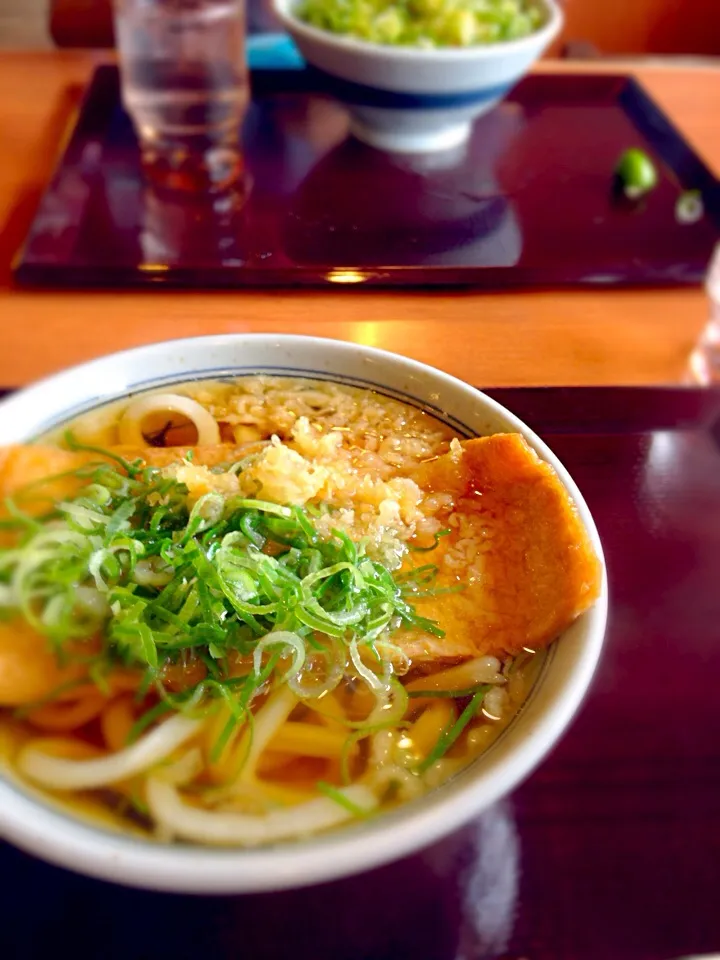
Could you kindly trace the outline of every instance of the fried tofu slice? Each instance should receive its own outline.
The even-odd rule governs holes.
[[[258,448],[258,444],[238,445],[223,443],[215,445],[201,445],[190,447],[115,446],[110,451],[131,462],[136,459],[141,459],[148,465],[160,468],[182,461],[191,453],[191,462],[197,466],[214,467],[224,464],[231,464],[241,459]]]
[[[80,663],[61,665],[47,638],[39,634],[21,618],[0,622],[0,707],[16,707],[38,701],[63,685],[86,676],[88,667]]]
[[[83,484],[82,480],[69,474],[88,463],[104,459],[99,453],[66,450],[52,445],[29,444],[0,447],[0,499],[10,496],[17,497],[20,506],[29,513],[36,514],[45,510],[53,503],[75,495]],[[247,455],[256,445],[219,444],[208,446],[182,447],[116,446],[107,451],[130,461],[140,459],[149,465],[161,468],[184,460],[191,451],[193,464],[210,467],[225,463],[232,463]]]
[[[84,451],[70,451],[51,445],[32,444],[0,447],[0,517],[7,516],[4,499],[11,496],[23,511],[33,516],[47,512],[57,502],[77,494],[85,481],[72,474],[82,466],[102,459],[98,454]],[[39,634],[21,618],[0,623],[0,706],[17,706],[37,701],[65,683],[85,676],[88,668],[78,664],[61,666],[47,638]],[[139,458],[151,465],[161,467],[183,460],[189,448],[122,447],[111,451],[130,460]],[[211,466],[236,460],[247,452],[244,448],[222,444],[217,446],[193,448],[193,464]],[[11,546],[16,538],[12,532],[1,531],[0,546]]]
[[[5,498],[12,497],[17,507],[31,516],[39,516],[50,511],[57,502],[77,495],[88,479],[73,475],[75,471],[89,463],[97,463],[103,459],[102,454],[88,451],[71,451],[53,445],[30,444],[0,447],[0,520],[9,516]],[[190,502],[214,488],[229,494],[237,492],[237,478],[230,474],[216,475],[210,473],[210,468],[223,464],[231,464],[261,449],[264,444],[250,443],[241,445],[222,443],[218,445],[170,447],[135,446],[115,446],[108,449],[108,454],[120,457],[130,462],[141,459],[145,464],[163,469],[173,464],[183,464],[190,455],[188,466],[178,470],[178,479],[188,485]],[[13,545],[16,541],[16,533],[0,529],[0,547]]]
[[[443,640],[414,629],[394,638],[414,660],[452,659],[490,654],[501,657],[546,646],[597,600],[602,584],[602,565],[566,489],[550,465],[541,460],[520,434],[502,434],[466,441],[442,457],[421,466],[414,478],[427,493],[451,493],[455,504],[445,519],[452,532],[418,562],[438,564],[438,587],[464,585],[462,591],[420,599],[415,604],[418,613],[436,620],[445,633]]]
[[[75,495],[83,483],[76,477],[67,475],[97,457],[87,453],[70,451],[47,445],[15,445],[0,448],[0,500],[11,496],[17,499],[19,507],[32,515],[46,511],[54,502]]]

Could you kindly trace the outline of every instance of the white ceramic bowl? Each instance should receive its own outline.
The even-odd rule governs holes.
[[[0,771],[0,835],[34,854],[72,869],[119,882],[156,889],[204,893],[265,891],[311,884],[366,870],[413,852],[461,826],[511,790],[532,771],[566,728],[585,694],[602,647],[607,611],[607,586],[593,609],[577,620],[551,650],[542,673],[521,713],[482,757],[441,788],[398,809],[318,837],[264,849],[218,849],[161,844],[131,838],[71,817],[41,795],[20,784],[9,771]],[[191,379],[265,372],[286,375],[304,375],[371,387],[434,412],[459,432],[470,436],[517,430],[558,473],[570,493],[600,555],[601,547],[592,517],[571,477],[545,444],[511,413],[472,387],[441,372],[402,357],[355,344],[307,337],[239,334],[170,341],[107,356],[41,381],[0,404],[0,444],[28,440],[92,407],[136,391]]]
[[[508,42],[460,48],[423,49],[378,44],[339,35],[311,26],[292,14],[297,0],[272,0],[274,11],[310,65],[323,73],[326,88],[349,107],[351,115],[351,130],[357,137],[381,149],[403,152],[418,152],[453,148],[468,137],[473,120],[492,109],[527,72],[559,32],[564,18],[555,0],[536,0],[545,13],[545,25],[529,36]]]

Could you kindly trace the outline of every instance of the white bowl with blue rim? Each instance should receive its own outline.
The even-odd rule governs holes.
[[[0,759],[0,837],[52,862],[89,875],[146,888],[197,893],[248,893],[303,886],[357,873],[406,856],[443,837],[490,808],[531,773],[566,729],[585,695],[602,650],[608,602],[606,577],[596,605],[576,620],[554,644],[522,710],[485,753],[446,784],[416,800],[350,826],[310,838],[259,848],[215,848],[167,843],[119,833],[99,823],[78,819],[24,782]],[[361,345],[311,337],[267,334],[225,334],[153,344],[99,358],[42,381],[0,402],[0,445],[31,440],[98,406],[145,391],[193,380],[264,373],[310,377],[373,389],[435,414],[461,435],[472,436],[519,431],[542,459],[551,464],[574,501],[578,515],[602,560],[602,548],[595,524],[582,495],[560,461],[533,431],[493,399],[447,374],[407,358]]]
[[[516,40],[468,47],[439,47],[430,49],[380,44],[333,33],[307,24],[293,13],[298,0],[272,0],[275,13],[293,39],[308,64],[322,75],[323,88],[346,104],[351,114],[351,130],[360,139],[378,148],[400,152],[417,152],[452,148],[463,142],[469,135],[473,121],[493,108],[527,72],[556,36],[564,19],[556,0],[536,0],[544,15],[543,25],[530,35]]]

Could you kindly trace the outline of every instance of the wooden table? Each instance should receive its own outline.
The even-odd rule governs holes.
[[[341,291],[305,292],[28,292],[11,289],[10,260],[23,239],[76,107],[81,89],[95,64],[108,56],[84,52],[3,54],[0,68],[0,385],[19,385],[64,366],[106,352],[151,341],[207,333],[256,331],[301,333],[335,337],[390,349],[435,365],[479,385],[556,384],[654,384],[683,382],[689,352],[707,317],[708,306],[702,289],[679,290],[402,293]],[[649,66],[630,68],[716,172],[720,172],[720,68]],[[578,69],[578,65],[545,62],[538,70]],[[585,66],[581,69],[621,69],[617,61],[606,67]]]

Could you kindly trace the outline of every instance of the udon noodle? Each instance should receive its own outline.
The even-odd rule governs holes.
[[[562,483],[519,436],[513,434],[463,441],[430,414],[371,391],[301,379],[251,377],[232,382],[193,383],[135,397],[89,413],[38,443],[0,450],[0,485],[5,503],[0,534],[0,745],[10,774],[86,816],[160,840],[227,845],[256,845],[307,836],[420,796],[477,758],[517,714],[541,667],[545,648],[598,597],[600,566]]]

